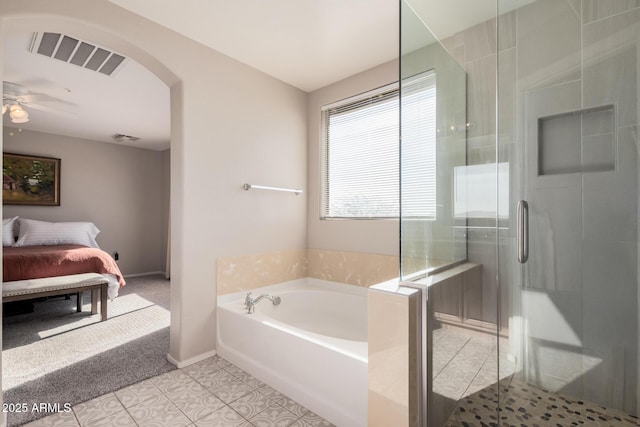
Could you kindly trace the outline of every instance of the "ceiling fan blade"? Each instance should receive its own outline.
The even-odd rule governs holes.
[[[68,101],[45,94],[41,93],[33,93],[31,92],[27,94],[19,97],[18,96],[17,100],[22,103],[26,105],[33,103],[52,103],[64,105],[75,108],[76,104]]]
[[[73,113],[73,112],[62,109],[51,107],[44,105],[36,103],[23,103],[27,110],[32,109],[54,114],[67,117],[73,118],[77,118],[77,114]]]
[[[21,96],[25,95],[29,93],[28,89],[21,85],[13,82],[3,81],[3,94],[8,95],[15,97]]]
[[[32,92],[22,85],[13,82],[3,81],[3,99],[15,103],[19,104],[28,109],[37,110],[68,117],[76,118],[78,115],[68,110],[75,108],[77,104],[43,93]]]

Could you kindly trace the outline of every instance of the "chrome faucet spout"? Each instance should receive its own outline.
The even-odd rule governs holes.
[[[254,314],[255,310],[255,305],[264,299],[269,299],[275,307],[281,303],[281,298],[278,296],[272,296],[268,294],[263,294],[255,298],[251,296],[251,292],[248,292],[245,298],[245,306],[248,314]]]

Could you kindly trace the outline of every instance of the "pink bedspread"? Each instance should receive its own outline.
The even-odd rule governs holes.
[[[120,287],[125,286],[125,281],[116,263],[110,255],[100,249],[77,245],[58,245],[50,246],[3,247],[3,274],[2,281],[13,281],[93,272],[103,274],[112,274],[117,277]]]

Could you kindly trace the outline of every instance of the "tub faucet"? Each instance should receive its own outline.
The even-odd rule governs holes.
[[[263,294],[259,296],[254,298],[250,292],[248,292],[245,299],[245,305],[248,314],[254,314],[254,306],[263,299],[268,299],[275,305],[279,305],[281,302],[281,298],[278,296],[271,296],[267,294]]]

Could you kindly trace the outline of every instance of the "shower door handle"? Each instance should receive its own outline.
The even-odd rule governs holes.
[[[517,210],[517,257],[519,262],[523,264],[527,262],[529,254],[529,215],[528,204],[525,200],[518,201]]]

